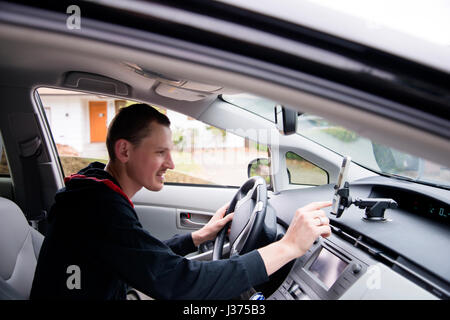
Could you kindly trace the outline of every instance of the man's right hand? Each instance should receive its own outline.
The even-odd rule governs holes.
[[[296,210],[295,214],[286,233],[282,239],[258,250],[265,264],[267,273],[269,276],[291,260],[299,257],[306,253],[316,239],[320,236],[327,237],[331,235],[331,230],[329,224],[329,220],[326,216],[325,212],[321,209],[331,206],[332,202],[328,201],[324,202],[314,202]]]
[[[280,241],[286,245],[292,252],[293,259],[299,257],[306,253],[313,243],[319,236],[326,237],[331,236],[331,230],[329,226],[329,220],[322,209],[331,206],[332,202],[327,201],[325,202],[314,202],[296,210],[296,212],[284,237]]]

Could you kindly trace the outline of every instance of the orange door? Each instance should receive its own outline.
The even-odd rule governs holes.
[[[91,142],[106,142],[107,128],[106,122],[107,118],[107,101],[89,101],[90,119],[90,134]]]

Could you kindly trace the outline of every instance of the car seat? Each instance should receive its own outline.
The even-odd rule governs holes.
[[[24,300],[29,298],[33,279],[39,253],[44,237],[44,236],[29,225],[21,209],[13,202],[5,198],[0,197],[0,299]]]

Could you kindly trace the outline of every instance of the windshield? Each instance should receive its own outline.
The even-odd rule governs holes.
[[[422,158],[411,155],[371,140],[341,126],[330,122],[324,118],[310,114],[302,114],[298,116],[297,134],[301,135],[343,156],[346,155],[350,156],[354,162],[373,171],[383,174],[399,176],[408,179],[438,186],[450,187],[450,169]],[[239,94],[237,95],[223,95],[222,98],[226,101],[237,106],[275,123],[274,107],[277,103],[274,101],[248,94]]]

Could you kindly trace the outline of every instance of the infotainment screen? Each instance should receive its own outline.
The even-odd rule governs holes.
[[[338,278],[348,264],[348,263],[344,261],[326,249],[324,247],[314,262],[310,265],[309,271],[315,275],[319,279],[324,283],[327,288],[330,288]]]

